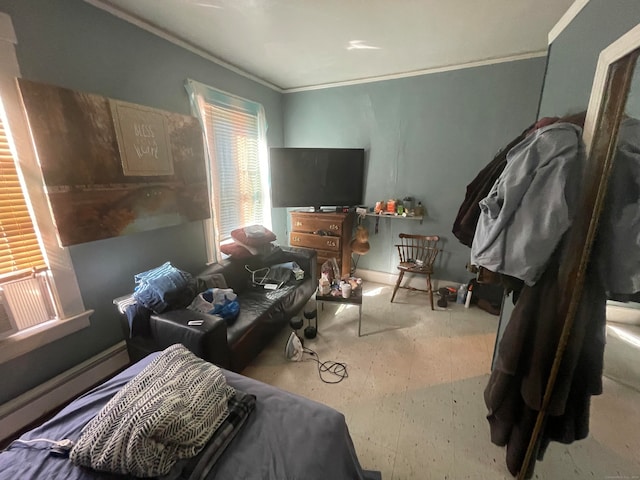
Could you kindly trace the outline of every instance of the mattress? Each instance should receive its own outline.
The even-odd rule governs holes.
[[[381,473],[362,469],[343,415],[330,407],[235,373],[224,370],[227,383],[240,391],[256,396],[255,409],[249,416],[204,478],[208,480],[219,479],[271,480],[301,479],[310,480],[342,479],[357,480],[381,480]],[[122,479],[126,477],[95,471],[74,465],[68,458],[53,455],[49,444],[42,442],[29,443],[15,442],[0,454],[0,480],[57,479],[81,480]],[[45,423],[21,436],[20,440],[30,441],[43,438],[57,441],[64,439],[77,440],[82,429],[108,401],[120,389],[158,354],[152,354],[74,401]],[[193,460],[178,462],[174,468],[163,480],[190,479],[194,464],[199,463],[207,452],[207,447]]]

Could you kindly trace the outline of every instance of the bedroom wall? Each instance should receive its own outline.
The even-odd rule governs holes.
[[[18,39],[17,52],[23,78],[30,79],[190,115],[189,102],[183,85],[186,78],[191,78],[264,104],[267,116],[269,145],[280,146],[283,141],[281,94],[215,64],[79,0],[63,0],[52,2],[48,0],[0,0],[0,11],[8,13],[12,18]],[[3,381],[0,397],[1,404],[122,340],[112,299],[132,291],[134,274],[169,260],[181,269],[196,272],[204,267],[206,256],[202,221],[74,246],[70,250],[85,306],[94,310],[90,327],[0,366],[0,377]],[[276,230],[284,230],[285,215],[274,220]]]
[[[358,260],[357,268],[388,273],[396,273],[397,255],[394,247],[399,233],[439,234],[444,240],[444,251],[437,265],[436,278],[465,283],[471,276],[465,269],[470,250],[459,242],[451,232],[453,222],[464,197],[467,185],[498,151],[535,120],[545,67],[546,57],[530,59],[379,82],[286,94],[284,101],[284,119],[285,145],[291,147],[364,147],[367,151],[367,172],[364,203],[371,207],[376,201],[411,196],[423,202],[427,215],[423,223],[404,219],[380,219],[378,234],[374,233],[375,218],[368,217],[365,222],[369,230],[370,251]]]
[[[540,116],[560,116],[586,110],[590,95],[599,54],[606,47],[640,22],[640,3],[636,0],[590,0],[582,10],[554,41],[550,48],[548,70],[545,80],[540,109]]]

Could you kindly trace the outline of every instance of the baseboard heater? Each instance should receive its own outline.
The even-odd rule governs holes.
[[[4,440],[23,429],[34,421],[61,406],[102,380],[115,373],[129,363],[129,359],[125,342],[122,341],[108,349],[15,398],[0,406],[0,440]]]

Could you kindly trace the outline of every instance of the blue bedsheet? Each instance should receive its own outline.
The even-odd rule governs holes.
[[[281,480],[293,479],[316,480],[381,480],[381,473],[362,470],[360,465],[343,415],[329,407],[232,372],[224,371],[228,384],[257,397],[256,408],[206,477],[208,479]],[[69,459],[51,456],[48,443],[27,445],[15,443],[0,454],[0,480],[59,479],[80,480],[123,479],[123,476],[106,474],[73,465]],[[75,441],[79,436],[82,428],[122,386],[146,366],[156,354],[152,354],[73,402],[50,420],[20,437],[25,440],[40,438],[56,440],[67,438]],[[179,464],[164,480],[184,478],[185,462]]]

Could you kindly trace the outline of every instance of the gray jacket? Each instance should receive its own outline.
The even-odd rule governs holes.
[[[507,165],[486,198],[480,201],[481,214],[476,229],[471,251],[471,263],[501,273],[521,279],[529,286],[534,285],[543,272],[548,261],[573,219],[585,160],[585,151],[581,136],[582,131],[578,126],[568,123],[557,123],[539,129],[515,146],[507,156]]]

